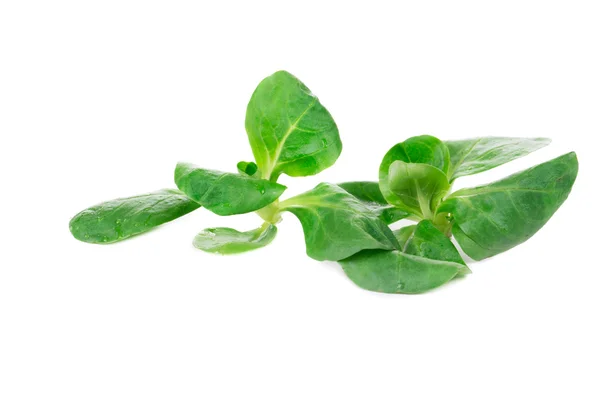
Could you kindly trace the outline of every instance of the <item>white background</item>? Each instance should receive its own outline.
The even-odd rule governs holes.
[[[5,1],[0,2],[0,173],[2,177],[0,269],[0,399],[541,399],[599,399],[599,352],[598,172],[600,121],[600,14],[597,1],[324,2]],[[252,159],[244,128],[245,106],[259,80],[280,69],[290,70],[315,92],[337,121],[345,148],[335,166],[314,177],[280,180],[289,187],[284,198],[314,187],[317,183],[376,178],[379,161],[389,147],[411,136],[428,133],[447,140],[489,135],[553,138],[552,145],[529,156],[486,173],[459,180],[456,188],[485,183],[575,149],[579,155],[580,173],[570,197],[549,223],[527,243],[486,261],[470,264],[474,274],[425,295],[387,295],[363,291],[347,279],[336,263],[320,263],[306,257],[301,226],[292,214],[286,215],[277,238],[269,247],[240,256],[214,256],[194,249],[190,241],[202,228],[220,226],[249,230],[261,223],[256,215],[218,217],[203,209],[137,238],[109,246],[88,245],[71,238],[67,222],[77,211],[101,201],[172,186],[173,167],[181,159],[214,169],[235,171],[236,161]]]

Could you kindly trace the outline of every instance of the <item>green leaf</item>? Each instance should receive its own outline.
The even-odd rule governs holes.
[[[498,254],[524,242],[532,236],[545,224],[568,197],[578,172],[578,161],[575,153],[572,152],[490,184],[473,188],[460,190],[454,193],[440,206],[438,211],[450,213],[453,219],[452,232],[465,253],[475,260],[480,260]]]
[[[182,216],[200,207],[197,203],[191,200],[183,193],[174,189],[165,189],[154,192],[131,197],[117,199],[98,204],[82,211],[72,218],[70,222],[70,231],[76,239],[90,243],[110,243],[119,241],[150,230],[157,226]]]
[[[405,246],[407,241],[412,237],[417,226],[418,225],[409,225],[393,231],[393,233],[397,240],[399,244],[399,249],[403,250]]]
[[[228,215],[248,213],[262,208],[276,200],[286,188],[285,186],[265,180],[252,178],[246,175],[242,175],[203,169],[187,163],[178,163],[175,172],[175,182],[179,189],[192,199],[211,211],[219,215]]]
[[[344,271],[351,280],[360,287],[368,290],[389,293],[399,293],[412,294],[421,293],[440,286],[454,278],[466,267],[460,264],[452,262],[435,260],[408,254],[399,251],[371,250],[365,250],[340,262]]]
[[[193,241],[194,246],[199,249],[210,253],[233,254],[245,252],[266,246],[275,238],[277,231],[276,226],[265,222],[261,227],[247,232],[242,232],[229,228],[212,228],[206,229],[198,234]]]
[[[259,177],[259,174],[258,167],[254,162],[250,162],[240,161],[242,162],[238,162],[237,167],[239,173],[247,175],[251,177]]]
[[[518,158],[522,157],[549,144],[552,140],[545,138],[521,138],[499,137],[486,137],[455,141],[446,141],[445,143],[449,150],[451,165],[448,173],[449,181],[452,182],[458,177],[476,174],[496,167]]]
[[[333,165],[341,153],[342,145],[335,122],[329,113],[307,87],[294,76],[285,71],[279,71],[264,79],[258,86],[252,96],[247,108],[245,126],[255,159],[264,179],[276,180],[282,172],[290,176],[304,176],[313,175]]]
[[[405,141],[394,146],[386,153],[380,165],[379,172],[379,184],[381,192],[388,203],[400,207],[402,201],[390,190],[388,177],[391,164],[396,161],[402,161],[406,163],[422,164],[426,164],[434,167],[446,174],[450,163],[449,153],[445,144],[437,138],[427,135],[411,137]]]
[[[393,200],[392,204],[413,214],[426,219],[432,219],[439,203],[449,190],[450,186],[445,174],[440,170],[435,167],[425,164],[418,164],[408,163],[401,161],[395,161],[390,165],[387,184],[390,191],[393,195],[389,200]]]
[[[354,182],[347,182],[338,184],[338,186],[342,188],[359,200],[363,202],[377,213],[383,221],[387,223],[388,225],[392,223],[408,217],[410,214],[387,203],[380,190],[377,182],[359,181]]]
[[[423,220],[418,223],[412,233],[412,235],[405,240],[402,249],[405,253],[430,259],[453,262],[467,266],[456,248],[449,238],[437,229],[431,221],[427,220]],[[464,272],[470,272],[467,267]]]
[[[334,184],[321,183],[314,189],[279,203],[281,210],[293,213],[300,221],[304,231],[307,253],[311,257],[317,260],[329,260],[336,261],[350,256],[364,249],[392,249],[397,248],[397,242],[391,231],[373,210],[341,188]]]

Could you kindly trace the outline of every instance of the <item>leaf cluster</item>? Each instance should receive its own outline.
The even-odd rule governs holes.
[[[444,142],[432,136],[417,136],[395,145],[384,156],[379,169],[379,180],[370,182],[322,183],[311,190],[284,200],[279,200],[287,187],[277,182],[281,174],[297,177],[314,175],[333,165],[343,149],[338,129],[331,115],[314,94],[296,77],[285,71],[279,71],[260,82],[248,103],[245,125],[254,160],[237,163],[237,172],[216,171],[187,163],[176,164],[174,179],[177,189],[165,189],[143,195],[111,200],[84,210],[71,219],[70,230],[74,237],[87,243],[112,243],[137,235],[203,207],[216,214],[224,216],[255,212],[263,221],[259,228],[244,232],[225,227],[209,228],[200,232],[193,241],[194,247],[207,252],[225,254],[239,253],[267,246],[275,237],[282,213],[288,212],[297,217],[303,227],[307,254],[315,260],[338,261],[349,278],[359,286],[369,290],[392,293],[420,293],[434,288],[470,271],[451,239],[452,235],[468,257],[478,260],[501,253],[527,240],[544,225],[566,199],[576,178],[578,165],[575,153],[570,153],[487,185],[452,192],[451,186],[457,178],[482,172],[528,154],[548,144],[550,140],[494,137]],[[393,231],[389,225],[404,218],[416,223]]]

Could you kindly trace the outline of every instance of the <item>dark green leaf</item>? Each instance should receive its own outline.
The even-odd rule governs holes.
[[[292,176],[302,176],[313,175],[333,165],[341,153],[342,147],[336,124],[329,113],[307,87],[295,77],[286,71],[279,71],[263,80],[256,89],[247,107],[246,120],[246,129],[255,159],[263,178],[274,180],[282,173]]]
[[[424,220],[419,222],[412,234],[404,243],[402,249],[405,253],[431,259],[458,263],[467,266],[455,247],[451,240],[435,227],[431,221]],[[467,268],[464,272],[470,272]]]
[[[435,167],[446,174],[450,163],[448,150],[444,143],[435,137],[427,135],[423,135],[410,138],[403,142],[396,145],[389,150],[384,157],[380,165],[379,172],[379,185],[382,194],[389,204],[396,205],[402,204],[402,200],[392,192],[388,185],[389,185],[388,175],[391,164],[396,161],[402,161],[406,163],[425,164]]]
[[[365,203],[377,213],[379,214],[381,219],[388,224],[401,220],[409,216],[410,214],[387,203],[380,190],[378,182],[359,181],[355,182],[348,182],[337,184],[342,188],[355,197]]]
[[[257,165],[253,162],[248,162],[242,161],[237,164],[238,173],[243,174],[253,177],[259,177],[259,173]]]
[[[246,213],[260,209],[273,202],[282,194],[286,187],[276,183],[261,179],[254,179],[249,176],[203,169],[187,163],[178,163],[175,172],[175,183],[186,195],[206,208],[219,215],[229,215]]]
[[[277,231],[276,226],[265,222],[261,227],[247,232],[242,232],[229,228],[210,228],[203,231],[196,236],[193,243],[195,247],[207,252],[225,254],[233,254],[240,253],[263,247],[269,244],[275,238]]]
[[[200,205],[190,199],[183,193],[174,189],[165,189],[150,193],[126,198],[120,198],[102,203],[89,208],[77,214],[70,222],[70,231],[76,239],[90,243],[110,243],[119,241],[147,231],[157,226],[182,216],[200,207]]]
[[[317,260],[340,260],[365,249],[392,249],[397,248],[397,243],[391,231],[373,210],[341,188],[334,184],[321,183],[314,189],[280,203],[281,210],[292,212],[300,221],[303,227],[308,255]]]
[[[545,138],[521,138],[499,137],[486,137],[455,141],[446,141],[445,143],[449,149],[451,164],[448,174],[450,182],[453,182],[456,178],[479,173],[496,167],[518,158],[522,157],[549,144],[552,140]]]
[[[543,226],[566,199],[577,176],[578,162],[575,153],[571,152],[552,160],[485,186],[460,190],[454,193],[440,206],[439,211],[451,213],[453,220],[452,232],[465,253],[474,259],[479,260],[498,254],[524,242],[532,236]]]
[[[394,195],[389,198],[393,205],[420,217],[430,219],[434,218],[434,212],[445,194],[449,191],[450,187],[445,174],[440,170],[432,166],[425,164],[418,164],[408,163],[401,161],[395,161],[390,165],[387,184],[390,192]]]
[[[399,251],[373,250],[365,250],[339,262],[347,275],[357,285],[368,290],[389,293],[404,293],[408,294],[421,293],[440,286],[452,279],[467,267],[453,262],[434,260],[403,253]]]

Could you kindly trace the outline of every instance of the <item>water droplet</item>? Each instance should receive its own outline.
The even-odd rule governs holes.
[[[261,195],[264,194],[265,194],[265,188],[263,187],[259,189],[261,190],[260,191]]]
[[[118,219],[114,222],[118,225],[121,224],[121,220],[119,219]]]
[[[323,147],[326,147],[324,148],[328,147],[328,143],[326,139],[322,139],[321,142]]]
[[[103,242],[107,242],[108,241],[108,237],[104,236],[102,239]]]
[[[224,203],[222,206],[225,208],[230,208],[231,206],[231,204],[229,203]]]
[[[100,222],[105,218],[100,216],[98,218],[97,216],[97,221]]]
[[[135,222],[137,223],[134,223],[134,227],[139,227],[139,223]]]
[[[84,237],[84,238],[89,239],[90,235],[89,234],[85,234]]]

